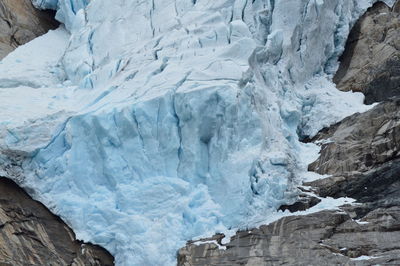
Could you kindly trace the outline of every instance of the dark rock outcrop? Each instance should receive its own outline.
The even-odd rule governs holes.
[[[400,98],[395,98],[380,104],[364,114],[356,114],[345,119],[339,123],[321,132],[316,136],[316,140],[329,139],[329,143],[323,144],[319,159],[309,166],[310,170],[316,171],[322,174],[331,174],[331,177],[304,184],[317,188],[319,195],[326,197],[332,197],[336,198],[345,196],[354,198],[361,204],[356,210],[359,217],[377,208],[389,208],[395,206],[400,206]]]
[[[380,104],[376,106],[367,112],[360,114],[356,114],[346,118],[337,124],[319,133],[313,140],[318,141],[324,140],[329,142],[323,144],[318,160],[313,163],[309,166],[309,170],[317,172],[321,174],[328,174],[337,175],[350,174],[354,172],[365,172],[380,166],[384,163],[397,158],[400,156],[400,98],[395,98]]]
[[[303,211],[308,209],[316,205],[322,201],[318,198],[309,194],[303,193],[301,193],[297,198],[296,202],[290,205],[284,205],[280,206],[279,210],[283,211],[288,210],[291,212]],[[310,192],[312,191],[308,191],[306,192]]]
[[[220,249],[216,243],[197,244],[192,242],[178,252],[178,265],[185,266],[205,265],[226,266],[245,265],[249,266],[286,265],[378,265],[400,265],[400,207],[394,207],[390,209],[378,209],[370,213],[360,221],[354,221],[348,213],[336,211],[324,211],[304,216],[292,216],[283,218],[273,223],[248,231],[238,232],[224,248],[227,250]]]
[[[375,210],[377,208],[388,208],[396,206],[400,206],[400,159],[396,159],[367,172],[358,174],[341,176],[334,176],[308,183],[306,184],[317,188],[320,195],[326,197],[332,197],[336,198],[341,197],[351,197],[358,200],[356,202],[363,203],[354,210],[358,217],[363,217],[367,212]]]
[[[77,241],[73,232],[61,219],[54,215],[44,206],[40,203],[34,200],[11,180],[4,178],[0,178],[0,265],[8,266],[46,265],[98,266],[114,265],[114,259],[107,251],[98,246]]]
[[[365,103],[369,104],[375,102],[381,101],[393,96],[400,95],[400,1],[397,1],[395,5],[392,9],[382,2],[378,2],[366,12],[355,25],[352,30],[348,39],[345,51],[340,59],[341,62],[340,67],[335,76],[334,80],[339,89],[346,91],[350,90],[363,92],[366,96]]]
[[[51,29],[58,27],[59,23],[54,18],[54,14],[50,11],[39,11],[34,8],[30,0],[0,0],[0,60],[4,57],[18,46],[24,44],[38,36],[42,35]]]

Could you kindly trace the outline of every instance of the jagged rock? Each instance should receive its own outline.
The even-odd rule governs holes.
[[[311,186],[318,188],[320,196],[337,198],[342,197],[349,197],[357,199],[357,202],[363,203],[354,210],[359,218],[368,212],[380,207],[385,207],[400,206],[400,159],[397,159],[384,164],[369,171],[358,174],[352,174],[345,176],[334,176],[308,183],[305,184]]]
[[[113,265],[114,258],[105,250],[98,246],[77,241],[73,232],[61,219],[54,215],[42,204],[32,199],[19,187],[14,182],[4,178],[0,178],[0,265],[20,266],[33,265],[60,265],[83,266],[92,266]]]
[[[345,51],[340,59],[341,63],[340,67],[334,79],[339,89],[346,91],[350,90],[363,92],[366,96],[365,101],[368,104],[387,99],[393,96],[400,95],[400,1],[397,1],[393,9],[390,8],[382,2],[378,2],[366,12],[353,28],[348,39]]]
[[[322,147],[319,158],[309,166],[310,170],[323,174],[331,174],[331,177],[304,184],[317,188],[321,197],[351,197],[363,204],[354,209],[356,216],[360,217],[377,208],[386,208],[400,205],[400,98],[395,98],[375,106],[370,111],[360,114],[356,114],[347,118],[335,125],[320,132],[313,141],[322,141]]]
[[[30,0],[0,0],[0,60],[4,57],[18,46],[24,44],[38,36],[39,36],[47,32],[48,30],[56,28],[59,24],[54,18],[54,14],[50,11],[39,11],[34,8]]]
[[[318,203],[322,201],[318,198],[314,196],[308,195],[310,194],[300,193],[298,197],[297,196],[297,200],[295,203],[288,205],[283,205],[278,209],[283,211],[288,210],[291,212],[303,211],[308,209],[318,204]]]
[[[328,143],[323,144],[318,160],[313,163],[309,166],[309,170],[317,172],[321,174],[341,175],[356,172],[366,172],[384,163],[397,158],[400,154],[400,98],[396,98],[380,104],[367,112],[360,114],[356,114],[346,118],[337,124],[324,130],[315,137],[313,141],[323,141]]]
[[[259,266],[276,265],[376,265],[399,265],[400,259],[400,207],[394,207],[389,209],[378,209],[368,214],[360,221],[355,221],[346,212],[332,211],[325,211],[303,216],[294,216],[286,217],[268,225],[248,231],[239,232],[223,247],[227,250],[221,249],[216,243],[209,243],[201,244],[191,243],[178,251],[178,265],[183,266],[208,265],[233,265]]]
[[[400,206],[400,98],[393,98],[376,106],[367,112],[353,115],[330,127],[320,132],[313,140],[323,142],[319,158],[309,166],[309,170],[315,171],[321,174],[331,174],[331,177],[304,184],[318,188],[319,195],[325,197],[351,197],[364,204],[356,210],[358,217],[377,208],[384,207]]]

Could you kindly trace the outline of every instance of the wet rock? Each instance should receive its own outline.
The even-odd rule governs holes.
[[[380,104],[376,106],[367,112],[350,116],[333,126],[320,132],[313,140],[323,142],[318,160],[314,162],[309,166],[309,170],[324,174],[339,175],[354,173],[366,172],[391,160],[398,158],[400,154],[400,98],[396,98]]]
[[[318,198],[314,196],[307,194],[305,194],[301,193],[298,197],[296,202],[292,204],[288,205],[283,205],[278,209],[282,211],[288,210],[291,212],[303,211],[308,209],[316,205],[322,201]]]
[[[345,211],[324,211],[302,216],[292,216],[283,218],[273,223],[252,230],[239,232],[231,238],[230,242],[221,248],[212,242],[198,245],[191,243],[178,251],[178,265],[184,266],[207,265],[245,265],[249,266],[270,265],[365,265],[388,264],[395,265],[400,263],[400,207],[394,207],[389,209],[378,209],[370,213],[360,220],[354,220]]]
[[[319,194],[324,197],[331,197],[335,198],[344,197],[350,197],[356,199],[358,203],[364,203],[358,206],[355,210],[357,217],[359,217],[377,208],[386,207],[400,206],[400,158],[387,163],[370,171],[358,174],[354,174],[346,176],[334,176],[312,182],[306,183],[308,185],[318,188]]]
[[[105,250],[98,246],[77,241],[73,232],[61,219],[54,215],[44,206],[40,203],[34,200],[11,180],[4,178],[0,178],[0,265],[26,266],[27,265],[60,265],[83,266],[99,266],[114,265],[112,256]]]
[[[331,177],[304,184],[317,188],[320,196],[337,198],[342,197],[351,197],[363,204],[356,209],[357,216],[361,216],[377,208],[386,208],[394,206],[400,206],[400,98],[394,98],[379,104],[367,112],[350,116],[337,124],[320,132],[313,141],[323,142],[319,158],[309,166],[310,170],[323,174],[331,174]]]
[[[58,27],[59,23],[54,18],[54,13],[47,11],[39,11],[34,8],[30,0],[0,0],[0,60],[4,57],[18,46],[26,43],[38,36],[42,35],[51,29]]]
[[[382,2],[378,2],[366,12],[362,18],[356,23],[352,30],[348,39],[345,51],[340,59],[341,62],[340,67],[335,76],[334,80],[339,89],[346,91],[350,90],[363,92],[366,96],[365,103],[369,104],[375,102],[382,101],[394,96],[400,95],[400,1],[397,1],[392,10]]]

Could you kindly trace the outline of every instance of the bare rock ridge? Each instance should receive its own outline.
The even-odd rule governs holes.
[[[400,96],[381,103],[366,113],[350,116],[339,123],[321,132],[315,139],[329,139],[330,142],[322,145],[321,154],[317,161],[309,166],[310,170],[331,175],[331,177],[304,184],[315,188],[320,196],[337,198],[345,196],[355,198],[359,204],[352,209],[353,216],[358,219],[377,210],[386,211],[388,215],[392,215],[391,208],[400,206]]]
[[[94,266],[113,265],[113,257],[105,250],[98,246],[77,241],[73,232],[61,219],[54,215],[42,204],[34,200],[16,184],[12,181],[6,178],[0,178],[0,265],[20,266],[31,265],[55,265]]]
[[[354,26],[341,61],[340,69],[334,79],[340,89],[360,91],[366,95],[366,103],[382,102],[369,111],[361,114],[355,114],[334,125],[321,131],[312,141],[322,144],[319,158],[309,166],[309,170],[331,175],[327,178],[307,183],[301,189],[309,188],[321,197],[351,197],[357,200],[356,204],[342,206],[340,211],[326,211],[300,216],[290,216],[256,229],[240,232],[233,236],[228,244],[221,245],[221,235],[198,241],[191,241],[178,252],[178,265],[186,266],[201,265],[245,265],[249,266],[270,265],[400,265],[400,56],[399,52],[400,28],[400,1],[397,1],[392,10],[382,2],[376,3]],[[292,211],[303,210],[318,203],[318,199],[305,197],[303,192],[295,204],[280,207]]]
[[[214,243],[198,244],[194,241],[178,251],[178,265],[186,266],[199,265],[216,265],[220,266],[237,265],[257,266],[268,265],[372,265],[400,265],[400,230],[400,207],[395,207],[385,210],[379,209],[369,214],[359,221],[353,220],[347,212],[324,211],[304,216],[291,216],[283,218],[271,224],[247,231],[238,232],[225,247],[226,250],[221,249]],[[355,259],[369,255],[373,255],[371,260],[366,261]]]
[[[362,25],[358,34],[365,37],[355,41],[355,47],[362,46],[364,42],[376,34],[384,33],[385,38],[380,38],[381,42],[368,42],[372,54],[364,54],[365,68],[369,68],[370,79],[359,80],[355,83],[361,87],[366,95],[366,103],[380,101],[381,103],[365,113],[353,115],[330,127],[323,130],[315,137],[313,141],[327,140],[322,145],[319,158],[309,166],[309,170],[324,174],[332,175],[331,177],[306,184],[315,187],[321,196],[337,197],[348,196],[356,199],[362,204],[356,210],[357,218],[379,208],[388,208],[400,206],[400,73],[400,58],[398,52],[388,47],[400,43],[400,14],[395,12],[400,11],[400,1],[397,1],[392,10],[385,5],[379,2],[367,11],[355,27]],[[353,60],[357,61],[360,67],[363,64],[359,55],[353,56],[348,64],[354,66]],[[368,28],[364,24],[371,20],[377,22]],[[383,54],[391,49],[391,56],[387,58]],[[381,56],[380,65],[372,58]],[[366,69],[354,72],[355,77],[364,71]],[[344,58],[342,64],[350,59]],[[379,18],[385,18],[382,24]],[[388,64],[389,61],[398,63],[394,64]],[[354,45],[346,47],[351,50]],[[385,25],[384,30],[380,27]]]
[[[365,103],[370,104],[374,102],[379,102],[389,97],[393,96],[400,95],[400,36],[399,32],[400,28],[400,3],[398,0],[392,9],[382,2],[378,2],[365,13],[359,20],[352,29],[347,42],[345,51],[340,59],[341,64],[334,78],[334,80],[340,90],[347,91],[361,91],[366,95]]]
[[[42,35],[51,29],[58,27],[59,23],[54,18],[54,13],[51,11],[39,11],[34,8],[30,0],[0,0],[0,59],[4,58],[4,57],[18,46],[26,43],[38,36]]]
[[[360,114],[356,114],[346,118],[337,124],[320,132],[314,140],[321,140],[326,139],[330,141],[324,144],[323,143],[319,158],[309,166],[309,170],[317,172],[321,174],[344,175],[351,175],[371,171],[380,167],[387,162],[396,159],[400,156],[400,98],[394,98],[380,104],[367,112]]]

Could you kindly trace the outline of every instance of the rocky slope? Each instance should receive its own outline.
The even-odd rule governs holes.
[[[394,98],[378,105],[369,111],[361,114],[357,114],[349,117],[337,124],[321,132],[314,140],[328,140],[327,143],[322,144],[321,154],[317,161],[308,166],[310,170],[323,174],[342,175],[350,175],[360,173],[364,173],[378,168],[389,161],[396,159],[399,155],[400,139],[400,99]]]
[[[385,98],[399,94],[400,77],[400,36],[399,32],[400,28],[400,3],[398,0],[392,9],[383,3],[379,2],[369,9],[353,28],[347,42],[347,48],[341,58],[341,65],[334,79],[339,89],[346,91],[350,90],[357,91],[361,91],[366,95],[365,102],[368,104],[375,102],[384,100]]]
[[[2,0],[0,3],[0,60],[4,57],[18,46],[24,44],[38,36],[39,36],[45,33],[50,29],[54,29],[60,24],[54,20],[54,14],[51,12],[35,10],[30,0]]]
[[[93,245],[84,243],[76,240],[73,232],[62,220],[51,213],[45,206],[29,197],[25,192],[12,181],[5,178],[0,178],[0,265],[20,266],[33,265],[59,265],[90,266],[113,265],[113,258],[107,251],[100,247]]]
[[[212,238],[189,243],[178,252],[178,265],[332,265],[400,265],[400,157],[400,97],[400,75],[398,64],[399,17],[400,1],[397,2],[392,10],[383,3],[376,3],[359,21],[353,29],[344,54],[341,59],[341,66],[334,79],[340,89],[361,91],[365,93],[367,103],[383,101],[368,112],[351,116],[336,124],[321,131],[312,141],[322,145],[320,157],[308,168],[321,174],[329,174],[331,177],[303,184],[322,197],[351,197],[357,200],[356,204],[342,206],[339,211],[324,211],[307,215],[286,217],[259,228],[237,233],[228,244],[222,246],[220,239],[224,236],[216,236]],[[316,204],[315,196],[308,199],[303,197],[298,203],[283,208],[293,211],[307,208]]]
[[[245,265],[249,266],[272,265],[374,265],[378,264],[385,265],[398,265],[400,261],[400,247],[399,243],[400,235],[400,207],[394,207],[386,210],[378,209],[368,214],[361,220],[355,220],[346,212],[324,211],[304,216],[292,216],[283,218],[271,224],[248,231],[238,232],[225,247],[226,250],[220,249],[216,243],[199,244],[195,242],[189,244],[178,252],[178,265],[188,266],[197,265]],[[372,257],[368,262],[364,256]]]

